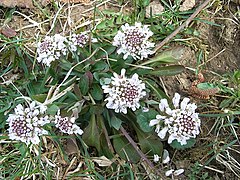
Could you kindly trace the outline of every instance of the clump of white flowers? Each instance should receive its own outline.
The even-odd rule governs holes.
[[[114,38],[113,45],[118,47],[118,49],[117,53],[119,54],[123,53],[124,54],[124,58],[125,60],[128,56],[132,56],[135,59],[141,59],[149,57],[147,56],[154,53],[151,49],[154,47],[154,43],[150,42],[149,39],[153,34],[153,32],[149,29],[147,25],[143,25],[139,23],[136,22],[134,26],[130,26],[127,22],[126,24],[121,26],[121,30],[119,31],[118,32]]]
[[[104,93],[107,93],[107,98],[104,100],[107,101],[106,107],[110,109],[114,109],[116,113],[121,113],[121,112],[125,114],[127,113],[127,108],[131,108],[134,111],[140,107],[140,105],[139,101],[146,95],[145,88],[145,84],[138,78],[138,74],[135,73],[130,79],[125,76],[126,70],[124,69],[121,70],[121,75],[118,75],[118,74],[114,72],[109,84],[101,86],[103,87]]]
[[[89,36],[87,32],[83,32],[79,34],[73,34],[69,37],[68,38],[62,35],[58,34],[56,34],[52,36],[47,36],[40,42],[38,42],[37,47],[37,55],[38,53],[37,61],[47,66],[50,66],[52,62],[59,59],[63,54],[63,56],[67,55],[68,51],[74,52],[77,51],[77,47],[83,48],[89,41]],[[91,42],[95,42],[97,41],[94,37],[93,39],[92,37]]]
[[[9,138],[13,140],[18,140],[23,142],[27,144],[27,145],[31,143],[33,144],[37,144],[40,142],[40,138],[38,138],[42,135],[48,134],[49,133],[45,130],[43,128],[44,125],[50,122],[49,117],[50,116],[45,115],[45,110],[46,112],[47,107],[38,103],[34,101],[33,101],[27,106],[29,107],[24,107],[24,106],[20,104],[16,106],[15,110],[14,108],[15,113],[14,114],[10,114],[7,120],[9,127],[8,131],[9,133]]]
[[[37,60],[38,62],[46,65],[46,66],[50,66],[53,61],[58,60],[61,56],[62,55],[66,55],[67,51],[67,45],[66,47],[67,39],[67,38],[59,34],[55,34],[54,36],[46,36],[43,41],[38,43],[37,46],[37,53],[38,55]]]
[[[80,127],[75,124],[75,117],[70,117],[72,118],[66,117],[62,117],[60,116],[60,112],[59,110],[57,115],[55,115],[55,126],[59,129],[60,129],[61,132],[69,134],[74,134],[72,133],[82,135],[83,133],[83,132],[80,128]]]
[[[152,126],[156,126],[155,132],[159,134],[157,135],[162,139],[164,139],[168,132],[168,143],[170,144],[174,141],[172,140],[176,140],[182,145],[186,145],[188,140],[191,138],[196,138],[196,137],[200,132],[200,125],[201,123],[197,113],[195,111],[197,107],[194,103],[189,103],[190,99],[188,98],[184,98],[180,104],[180,95],[176,92],[175,95],[173,99],[172,100],[173,105],[173,109],[171,109],[167,101],[167,99],[163,99],[160,101],[159,108],[163,115],[158,115],[157,114],[156,119],[151,120],[149,125]]]

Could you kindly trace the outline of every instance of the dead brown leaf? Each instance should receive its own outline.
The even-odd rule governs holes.
[[[0,34],[1,33],[5,36],[9,38],[14,37],[15,37],[17,33],[16,32],[16,31],[9,27],[4,26],[4,28],[3,26],[0,30]]]
[[[196,3],[195,0],[185,0],[181,6],[180,4],[180,8],[179,11],[186,11],[190,10],[194,7]]]
[[[78,148],[76,140],[73,138],[67,138],[66,142],[65,143],[65,151],[68,155],[75,154],[79,154],[80,152],[79,148]]]

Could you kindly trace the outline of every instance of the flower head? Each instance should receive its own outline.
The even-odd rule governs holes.
[[[30,142],[34,144],[38,144],[40,141],[39,137],[42,135],[47,134],[47,131],[43,129],[44,125],[50,122],[49,118],[48,116],[44,114],[47,108],[45,106],[37,104],[34,100],[33,102],[31,102],[29,106],[25,108],[21,104],[17,105],[15,109],[14,108],[15,113],[14,114],[10,114],[7,120],[9,127],[8,131],[9,133],[9,138],[13,140],[18,140],[23,142],[27,144],[27,146]]]
[[[75,51],[77,50],[77,46],[81,47],[81,48],[85,46],[88,41],[89,38],[87,34],[85,33],[87,32],[85,32],[78,34],[74,34],[70,37],[69,42],[70,47],[71,51]]]
[[[70,117],[61,117],[60,114],[60,110],[57,115],[55,117],[55,126],[59,129],[64,133],[71,134],[77,134],[82,135],[83,133],[83,132],[80,128],[80,127],[75,124],[75,119],[74,117],[68,118]]]
[[[43,41],[38,43],[37,48],[38,58],[37,56],[37,61],[46,65],[46,66],[50,66],[52,62],[60,58],[61,55],[66,55],[67,51],[67,47],[66,45],[67,41],[66,37],[63,36],[59,34],[55,34],[54,36],[46,36]]]
[[[104,100],[107,101],[106,107],[110,109],[114,109],[116,113],[123,112],[125,115],[127,112],[127,108],[131,108],[134,111],[138,108],[140,107],[139,100],[145,96],[146,92],[144,91],[145,87],[145,85],[142,81],[138,79],[138,74],[134,74],[131,78],[127,78],[125,75],[126,70],[122,68],[121,72],[121,76],[115,73],[113,73],[114,77],[111,78],[111,82],[107,85],[103,85],[102,87],[104,91],[104,93],[108,93],[108,97]]]
[[[190,138],[196,138],[196,137],[200,132],[200,125],[201,123],[197,113],[195,111],[197,107],[194,103],[189,103],[190,99],[188,98],[184,98],[180,104],[180,95],[176,92],[175,95],[173,99],[172,98],[172,103],[174,107],[173,109],[170,108],[168,103],[166,99],[163,99],[160,101],[159,108],[164,114],[164,116],[162,115],[158,115],[157,114],[156,119],[151,120],[149,125],[152,126],[156,126],[155,132],[159,134],[158,135],[161,139],[165,138],[165,137],[168,132],[169,136],[168,139],[168,143],[171,144],[173,140],[177,140],[181,145],[185,145]]]
[[[148,40],[153,34],[153,32],[149,30],[148,26],[147,25],[143,25],[140,23],[135,23],[134,27],[129,25],[129,24],[122,25],[120,30],[114,38],[113,45],[119,47],[118,51],[116,52],[119,54],[123,53],[124,55],[123,59],[126,59],[129,55],[133,57],[135,59],[140,59],[147,58],[149,54],[153,54],[153,51],[150,49],[154,47],[154,43],[152,43]]]

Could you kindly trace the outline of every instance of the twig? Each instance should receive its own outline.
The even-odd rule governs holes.
[[[158,175],[162,177],[164,176],[156,169],[153,164],[146,156],[138,147],[136,143],[134,141],[129,135],[123,127],[121,125],[120,130],[127,139],[129,142],[137,152],[142,159],[148,164],[150,168],[154,170],[155,168],[155,171],[157,174]]]
[[[186,27],[188,26],[188,25],[199,13],[211,0],[206,0],[205,2],[201,4],[191,16],[181,25],[172,33],[168,36],[160,43],[158,44],[154,50],[154,52],[156,52],[163,46],[171,39],[179,33],[179,31],[180,31]]]

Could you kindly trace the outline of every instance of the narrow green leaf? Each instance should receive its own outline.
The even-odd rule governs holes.
[[[152,64],[152,66],[156,66],[163,63],[175,63],[180,60],[184,52],[184,47],[178,46],[179,47],[174,47],[173,49],[166,51],[162,52],[158,54],[152,58],[151,58],[147,61],[141,64],[142,65]]]
[[[149,71],[149,74],[157,76],[171,76],[176,75],[182,73],[185,69],[185,67],[180,65],[171,65],[169,66],[161,67],[155,70],[151,71]]]
[[[152,90],[153,91],[155,92],[152,94],[156,94],[156,96],[160,99],[167,98],[168,100],[168,98],[164,92],[160,89],[156,87],[155,83],[151,80],[150,79],[146,79],[145,82]]]

